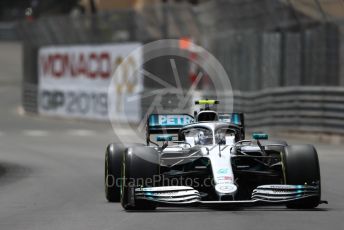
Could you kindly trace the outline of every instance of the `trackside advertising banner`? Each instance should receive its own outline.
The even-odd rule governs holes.
[[[112,88],[117,89],[111,97],[112,108],[111,112],[116,113],[114,117],[119,120],[124,119],[127,121],[138,122],[141,117],[141,110],[140,99],[130,101],[128,105],[127,99],[132,96],[137,96],[143,89],[143,81],[138,70],[142,63],[142,52],[130,57],[130,61],[122,64],[123,60],[135,49],[142,45],[139,43],[125,43],[121,44],[114,44],[90,46],[61,46],[40,48],[38,58],[39,88],[38,100],[39,102],[39,113],[45,115],[57,116],[69,118],[82,118],[104,120],[108,119],[108,89],[111,84],[115,84]],[[116,79],[111,81],[116,69]]]

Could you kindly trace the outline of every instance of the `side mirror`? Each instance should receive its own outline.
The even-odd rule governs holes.
[[[252,134],[252,138],[256,140],[267,140],[268,138],[268,134],[259,132],[254,133]]]

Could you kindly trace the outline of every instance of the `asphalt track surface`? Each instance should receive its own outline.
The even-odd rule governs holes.
[[[33,230],[71,230],[78,229],[82,230],[161,229],[167,230],[172,229],[263,229],[344,229],[344,165],[344,145],[334,145],[314,143],[318,149],[320,159],[322,178],[323,198],[329,201],[329,205],[322,205],[314,210],[289,210],[283,207],[276,207],[250,208],[234,210],[226,210],[171,208],[162,208],[152,212],[125,212],[119,204],[110,204],[105,201],[103,186],[104,156],[105,146],[111,142],[116,142],[117,138],[112,132],[110,124],[104,123],[79,122],[19,115],[17,109],[21,99],[20,90],[20,48],[15,44],[1,44],[0,71],[8,75],[0,75],[0,211],[0,230],[20,229]],[[303,140],[290,140],[292,144]]]

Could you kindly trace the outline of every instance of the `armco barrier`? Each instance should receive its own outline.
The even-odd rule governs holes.
[[[236,94],[235,105],[237,110],[243,111],[246,115],[246,123],[249,128],[258,128],[262,127],[274,129],[282,129],[285,131],[303,131],[344,134],[344,88],[330,87],[289,87],[287,88],[279,88],[253,93],[242,93]]]
[[[258,129],[268,129],[286,131],[318,132],[332,134],[344,134],[344,88],[332,87],[288,87],[284,88],[267,89],[259,92],[244,92],[234,91],[234,110],[240,112],[244,112],[247,128]],[[35,85],[24,84],[23,106],[26,112],[37,113],[37,89]],[[141,100],[142,111],[147,111],[149,104],[147,100]],[[211,93],[203,94],[203,97],[214,98]],[[228,97],[227,104],[232,99]],[[221,103],[217,109],[221,110]]]

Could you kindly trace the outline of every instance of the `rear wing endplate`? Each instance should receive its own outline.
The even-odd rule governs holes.
[[[146,135],[147,143],[149,143],[151,134],[177,134],[181,128],[182,128],[186,125],[190,124],[194,122],[194,117],[188,114],[150,114],[147,120]]]

